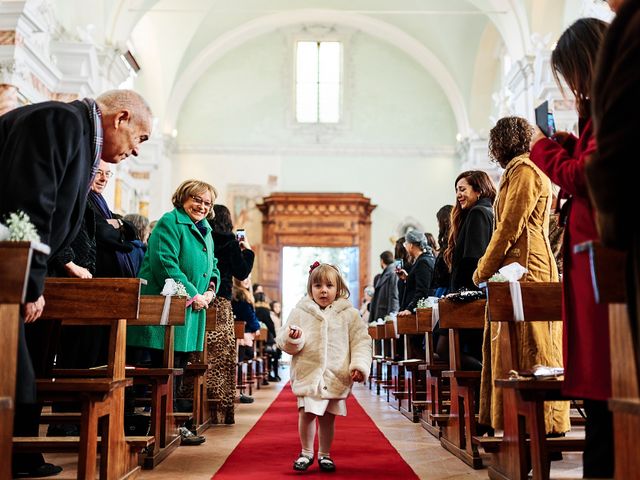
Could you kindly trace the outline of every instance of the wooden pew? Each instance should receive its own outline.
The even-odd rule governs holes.
[[[21,451],[67,451],[77,448],[79,452],[78,469],[78,478],[94,480],[95,476],[97,450],[100,445],[100,479],[118,479],[130,477],[138,471],[137,452],[153,440],[148,437],[126,440],[124,434],[124,387],[132,384],[132,380],[125,377],[126,321],[138,318],[141,279],[93,279],[89,280],[58,278],[47,279],[45,286],[46,304],[41,320],[64,320],[65,324],[76,325],[107,325],[111,326],[108,359],[107,376],[103,378],[45,378],[37,380],[38,395],[40,399],[61,402],[81,400],[81,420],[80,437],[64,437],[55,439],[50,437],[14,437],[14,449]],[[99,443],[98,424],[102,435]]]
[[[495,386],[502,389],[503,401],[504,433],[501,441],[494,438],[481,437],[474,439],[487,450],[493,453],[493,460],[488,472],[491,479],[518,479],[527,477],[529,469],[527,458],[527,451],[529,446],[534,480],[549,479],[550,465],[548,455],[549,451],[582,451],[584,447],[584,438],[546,438],[544,418],[544,401],[564,400],[561,394],[562,380],[515,379],[499,379],[495,381]],[[491,322],[502,322],[502,328],[507,329],[508,335],[501,335],[501,349],[503,353],[503,367],[507,370],[521,371],[519,360],[519,348],[516,335],[517,322],[514,318],[514,311],[508,282],[488,282],[487,287],[488,316]],[[524,321],[562,321],[562,288],[560,283],[532,282],[521,282],[524,317]],[[531,440],[525,439],[528,431]],[[493,395],[501,393],[496,389]]]
[[[441,438],[441,425],[445,425],[448,420],[449,410],[449,378],[443,377],[442,373],[449,369],[449,363],[441,360],[436,361],[434,343],[433,330],[436,322],[435,317],[435,309],[417,309],[418,330],[424,332],[426,340],[425,361],[419,367],[420,379],[424,378],[424,382],[426,386],[426,392],[424,404],[422,408],[419,420],[423,428],[437,438]]]
[[[16,377],[19,325],[20,327],[20,311],[21,305],[24,301],[31,258],[35,250],[48,255],[49,249],[46,245],[33,242],[0,242],[0,328],[2,332],[0,336],[0,349],[3,353],[3,364],[0,370],[0,478],[11,478],[11,459]]]
[[[380,352],[378,353],[374,353],[373,360],[371,380],[375,386],[375,391],[379,396],[384,386],[389,385],[389,380],[386,374],[387,373],[386,369],[385,342],[387,338],[388,329],[385,328],[385,324],[379,324],[374,326],[370,326],[368,331],[374,343],[374,352]]]
[[[590,259],[593,284],[597,302],[609,304],[609,325],[612,380],[612,397],[609,401],[609,408],[613,412],[615,453],[615,480],[635,478],[640,470],[640,454],[637,444],[637,436],[640,429],[640,392],[638,371],[636,361],[638,353],[633,343],[633,336],[627,307],[625,270],[627,270],[626,253],[601,246],[598,242],[590,242],[575,248],[587,252]]]
[[[207,394],[206,381],[206,374],[208,369],[207,358],[207,347],[206,334],[216,329],[216,309],[213,305],[206,310],[205,340],[202,352],[197,352],[195,361],[186,367],[184,371],[185,377],[193,381],[193,408],[191,418],[192,432],[196,435],[201,435],[211,424],[211,404]]]
[[[484,321],[486,300],[479,300],[463,303],[455,303],[443,298],[438,303],[440,327],[444,329],[449,329],[449,369],[442,372],[443,377],[449,378],[450,384],[450,409],[449,414],[441,423],[442,428],[440,440],[443,447],[455,455],[474,469],[482,468],[483,464],[476,445],[471,441],[476,433],[476,399],[475,391],[480,385],[480,371],[462,371],[462,363],[460,341],[460,331],[466,329],[480,329],[484,327]]]
[[[413,422],[417,424],[419,417],[419,410],[413,407],[413,402],[417,400],[424,400],[424,382],[422,385],[421,397],[418,391],[419,385],[418,370],[418,366],[424,362],[422,352],[412,351],[411,345],[410,336],[419,335],[417,324],[417,315],[413,313],[408,315],[398,315],[397,320],[398,333],[404,343],[404,360],[397,362],[403,373],[402,380],[398,384],[392,393],[398,402],[398,410],[406,417]]]
[[[180,445],[180,436],[177,431],[173,412],[173,392],[174,376],[183,374],[183,369],[174,369],[174,327],[185,324],[185,318],[186,298],[173,297],[168,300],[163,295],[142,295],[140,305],[139,319],[127,320],[127,326],[159,326],[163,317],[165,328],[164,349],[162,366],[158,368],[135,368],[126,370],[126,376],[133,379],[135,385],[146,385],[151,387],[151,418],[150,433],[156,440],[153,446],[148,449],[142,460],[142,466],[146,469],[152,469],[161,462],[176,448]]]
[[[235,337],[237,342],[236,361],[237,368],[236,375],[237,382],[236,387],[240,394],[244,394],[248,388],[248,395],[252,395],[252,384],[251,367],[248,361],[239,361],[238,357],[239,353],[239,347],[238,340],[243,340],[245,332],[245,321],[234,321],[234,327]]]

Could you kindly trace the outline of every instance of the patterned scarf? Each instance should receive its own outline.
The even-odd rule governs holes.
[[[89,191],[93,182],[98,169],[102,151],[103,139],[102,114],[96,102],[92,99],[88,98],[84,98],[81,102],[88,108],[92,129],[92,138],[93,162],[87,191]]]

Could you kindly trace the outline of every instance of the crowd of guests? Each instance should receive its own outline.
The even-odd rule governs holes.
[[[438,211],[439,247],[429,245],[429,235],[412,229],[396,243],[395,255],[387,250],[380,255],[381,273],[376,277],[368,318],[373,321],[395,313],[415,309],[416,299],[464,290],[475,290],[503,267],[516,262],[527,269],[520,281],[535,282],[558,282],[562,272],[563,296],[563,322],[521,322],[518,329],[521,368],[530,369],[537,365],[564,366],[564,396],[584,400],[586,440],[583,462],[585,477],[606,478],[613,477],[614,458],[613,419],[606,402],[611,396],[611,372],[607,306],[595,301],[588,256],[574,250],[575,245],[596,240],[627,251],[630,259],[626,282],[635,344],[638,348],[638,222],[630,222],[637,166],[631,140],[640,93],[640,1],[609,1],[618,16],[611,26],[597,19],[585,18],[576,21],[561,35],[550,59],[557,84],[574,96],[579,122],[578,136],[562,131],[547,137],[540,128],[519,117],[502,117],[490,131],[489,156],[504,169],[497,191],[487,173],[475,171],[462,172],[455,181],[455,203]],[[494,379],[509,376],[502,368],[500,338],[508,333],[486,321],[484,330],[462,334],[463,368],[482,370],[479,413],[480,431],[503,428],[501,392],[494,388]],[[544,418],[547,435],[562,435],[570,430],[568,402],[546,402]],[[436,358],[446,359],[448,346],[446,331],[436,328]]]

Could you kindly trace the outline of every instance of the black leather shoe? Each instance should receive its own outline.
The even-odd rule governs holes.
[[[38,467],[29,471],[16,471],[13,475],[14,478],[41,478],[53,476],[57,475],[62,472],[63,468],[59,466],[48,463],[44,463]]]
[[[318,463],[321,471],[328,472],[333,472],[337,469],[336,468],[335,464],[331,458],[327,456],[323,456],[318,458]]]
[[[297,471],[306,471],[313,462],[313,457],[308,456],[301,453],[299,457],[294,461],[293,465],[293,469]]]

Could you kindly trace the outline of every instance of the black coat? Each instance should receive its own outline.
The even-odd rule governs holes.
[[[416,308],[418,300],[432,296],[434,292],[431,285],[433,277],[435,258],[430,248],[416,259],[408,273],[404,294],[401,304],[400,310],[412,310]]]
[[[99,212],[96,212],[96,277],[111,278],[121,278],[130,276],[129,272],[123,271],[116,257],[116,252],[129,253],[133,250],[134,246],[132,242],[137,238],[135,230],[132,224],[122,219],[122,226],[116,230]],[[134,274],[137,272],[130,272]]]
[[[58,277],[68,277],[65,265],[70,262],[87,269],[94,276],[96,268],[96,240],[95,236],[96,226],[95,212],[89,203],[85,210],[81,226],[74,240],[57,254],[51,257],[48,263],[48,275]]]
[[[75,101],[68,104],[59,102],[45,102],[18,108],[0,116],[0,217],[21,210],[28,214],[40,237],[42,242],[50,246],[52,255],[56,255],[75,238],[83,217],[93,163],[92,142],[92,127],[89,110],[82,102]],[[47,354],[42,348],[32,347],[33,359],[28,348],[23,322],[20,323],[16,399],[17,403],[31,403],[35,401],[35,389],[34,368],[39,375],[46,366]],[[25,298],[28,303],[34,301],[44,292],[44,282],[47,271],[47,255],[36,253],[32,257]],[[31,331],[40,323],[43,333],[34,337],[43,340],[42,346],[48,346],[47,325],[37,322],[31,325]]]
[[[20,210],[26,211],[38,232],[42,242],[50,246],[52,255],[56,254],[75,238],[83,217],[93,161],[93,155],[91,142],[92,128],[88,107],[78,100],[70,103],[46,102],[18,108],[0,116],[0,216]],[[26,301],[34,301],[43,293],[45,276],[47,271],[47,255],[34,254],[29,274]]]
[[[382,274],[377,276],[377,281],[373,282],[375,291],[370,304],[370,313],[369,320],[374,321],[384,317],[390,313],[399,311],[398,281],[398,277],[396,273],[394,263],[385,268]]]
[[[482,197],[473,207],[463,214],[462,224],[457,236],[452,258],[451,279],[451,291],[457,291],[463,288],[471,290],[478,290],[472,279],[479,260],[484,254],[489,243],[493,232],[494,214],[491,200]]]
[[[254,262],[254,252],[250,250],[241,250],[239,243],[233,233],[226,233],[212,232],[214,243],[214,254],[218,261],[217,267],[220,273],[220,284],[217,295],[222,298],[231,299],[232,285],[232,277],[242,280],[246,279],[251,272]]]

